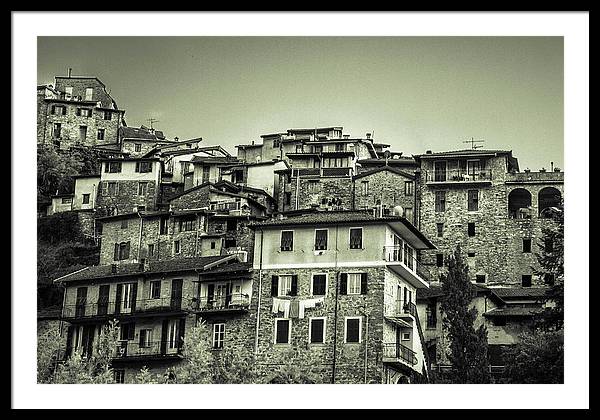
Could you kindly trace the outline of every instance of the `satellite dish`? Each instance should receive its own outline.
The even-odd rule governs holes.
[[[402,206],[398,205],[393,207],[392,214],[395,216],[403,216],[404,214],[404,210]]]

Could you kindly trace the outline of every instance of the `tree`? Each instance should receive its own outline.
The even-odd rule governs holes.
[[[539,321],[539,327],[546,329],[553,329],[557,330],[562,328],[564,317],[564,214],[562,202],[560,207],[546,209],[547,214],[553,222],[545,225],[542,229],[542,238],[538,243],[538,247],[541,251],[536,254],[540,268],[534,268],[536,274],[543,276],[553,288],[551,290],[553,299],[556,304],[555,308],[548,309],[538,317]]]
[[[90,355],[84,356],[80,350],[74,351],[72,355],[65,361],[58,364],[53,378],[51,383],[76,384],[87,383],[100,384],[115,383],[112,368],[112,360],[116,354],[120,328],[117,325],[119,321],[113,320],[103,327],[98,337],[98,341],[94,349]],[[38,340],[38,347],[49,344]]]
[[[212,355],[210,351],[210,333],[204,320],[200,319],[200,321],[186,333],[182,348],[183,360],[173,368],[167,372],[167,377],[170,374],[174,376],[173,382],[183,384],[203,384],[212,383],[212,378],[213,374],[211,366]]]
[[[510,383],[518,383],[555,384],[564,382],[564,349],[563,330],[549,331],[538,329],[532,333],[525,333],[520,335],[519,343],[504,350],[503,355],[506,366],[505,371],[506,381]]]
[[[489,372],[489,364],[487,354],[487,329],[483,324],[475,330],[474,324],[477,317],[477,310],[474,308],[468,309],[474,294],[474,289],[469,279],[468,268],[461,254],[460,246],[457,246],[454,255],[447,260],[448,273],[441,277],[443,297],[441,301],[441,310],[444,316],[443,321],[443,326],[448,335],[450,343],[450,350],[448,358],[453,368],[450,379],[455,383],[489,383],[490,379]]]
[[[258,379],[258,374],[256,370],[254,359],[248,355],[245,356],[240,353],[240,349],[233,349],[229,348],[224,350],[214,359],[213,370],[213,383],[228,384],[239,384],[256,383]]]
[[[64,353],[64,341],[61,336],[59,324],[55,322],[50,324],[47,326],[39,328],[38,333],[37,358],[37,383],[53,383],[54,370],[59,357]]]
[[[299,351],[299,349],[295,348],[288,351],[285,363],[276,368],[274,372],[265,378],[265,383],[276,384],[315,384],[323,382],[322,376],[315,370],[315,365],[313,361],[309,359],[306,352]]]

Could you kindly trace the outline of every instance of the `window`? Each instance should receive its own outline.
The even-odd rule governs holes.
[[[168,217],[161,217],[160,222],[160,234],[163,235],[168,234],[168,224],[169,220]]]
[[[104,111],[104,120],[111,120],[112,118],[112,112],[110,111]]]
[[[71,97],[73,93],[73,87],[71,86],[67,86],[69,87],[65,87],[65,92],[68,97]]]
[[[479,190],[468,190],[468,211],[478,211],[478,204]]]
[[[88,101],[92,101],[93,95],[93,88],[86,88],[85,93],[85,100]]]
[[[291,330],[290,327],[290,319],[275,319],[275,344],[288,344],[290,341]]]
[[[54,123],[53,126],[53,138],[58,139],[62,138],[61,137],[61,124],[59,123]]]
[[[324,229],[323,229],[319,229],[315,230],[315,250],[327,250],[328,230]]]
[[[318,296],[325,295],[326,293],[326,289],[327,275],[325,274],[313,274],[312,279],[312,295],[314,296]]]
[[[212,347],[216,349],[220,349],[223,348],[224,341],[225,325],[224,323],[216,323],[218,324],[213,324],[213,342]]]
[[[361,294],[361,273],[349,273],[348,275],[348,279],[347,294],[351,295],[352,294]]]
[[[362,317],[347,317],[345,324],[345,343],[361,343],[361,331]]]
[[[145,205],[138,205],[137,207],[137,211],[140,212],[145,211]]]
[[[532,275],[522,275],[522,287],[531,287],[532,281]]]
[[[195,219],[181,219],[179,222],[179,231],[181,232],[190,231],[194,231],[195,229]]]
[[[121,222],[121,229],[126,229],[128,226],[128,221],[127,219],[123,219]]]
[[[475,257],[475,252],[468,252],[468,257]]]
[[[295,296],[297,292],[297,276],[291,275],[283,275],[278,277],[277,286],[277,296]]]
[[[404,192],[406,196],[409,196],[413,195],[414,191],[414,182],[412,181],[405,181],[404,185],[405,187]]]
[[[125,260],[129,258],[130,247],[130,243],[129,241],[127,242],[115,243],[114,250],[114,260],[117,261],[121,260]]]
[[[293,231],[282,231],[281,234],[281,238],[280,247],[281,251],[292,251],[293,249]]]
[[[426,327],[429,329],[433,329],[437,328],[437,307],[436,302],[431,302],[427,304],[426,309]]]
[[[142,148],[142,144],[138,143],[135,143],[134,146],[134,151],[137,152],[141,152]]]
[[[468,225],[468,236],[471,237],[475,236],[475,223],[473,222],[469,222]]]
[[[134,340],[135,334],[135,323],[122,323],[120,326],[120,340],[127,341],[125,340],[129,341]]]
[[[320,344],[324,343],[325,324],[326,320],[325,318],[309,318],[309,343],[314,344]]]
[[[135,171],[135,172],[142,173],[148,173],[152,172],[152,162],[147,161],[143,161],[141,162],[136,162]]]
[[[98,129],[97,132],[97,139],[100,140],[104,140],[105,136],[105,129]]]
[[[151,347],[152,343],[152,329],[140,329],[139,334],[139,347],[142,348],[147,348]]]
[[[401,336],[401,341],[410,341],[410,332],[403,332]]]
[[[362,249],[362,235],[363,231],[362,228],[351,228],[349,233],[350,239],[350,249]]]
[[[51,114],[56,115],[66,115],[66,107],[64,106],[55,106],[53,105],[51,109]]]
[[[79,141],[83,142],[86,140],[87,136],[87,126],[80,126],[79,129]]]
[[[139,182],[138,185],[138,195],[141,196],[145,196],[147,193],[147,187],[148,183],[146,182]]]
[[[65,197],[61,199],[61,203],[64,204],[71,204],[72,202],[72,198],[68,197]]]
[[[105,165],[105,172],[112,173],[120,173],[122,168],[122,163],[120,162],[106,162]]]
[[[362,191],[363,195],[368,195],[369,193],[369,181],[362,181]]]
[[[553,286],[555,283],[555,275],[551,273],[545,273],[544,276],[544,282],[546,285]]]
[[[152,299],[159,299],[161,296],[161,282],[162,281],[159,280],[155,281],[151,281],[150,284],[150,296],[148,296]]]
[[[476,277],[476,283],[485,283],[486,281],[486,275],[484,274],[477,274]]]
[[[90,194],[83,194],[82,197],[82,204],[89,204],[90,202]]]
[[[125,370],[123,369],[113,369],[113,374],[115,383],[122,384],[126,383],[125,382]]]
[[[444,191],[436,191],[435,194],[435,212],[445,212],[446,206],[446,192]]]
[[[437,228],[437,237],[443,237],[443,233],[444,223],[438,223],[436,224]]]
[[[553,244],[553,240],[550,238],[545,238],[544,241],[544,252],[549,253],[553,252],[553,248],[554,248]]]
[[[437,255],[436,253],[436,266],[439,267],[443,267],[444,263],[444,256],[442,253],[438,253]]]
[[[180,245],[180,241],[179,240],[175,240],[174,243],[173,250],[175,254],[179,254],[181,251]]]
[[[77,116],[91,117],[92,115],[92,110],[90,109],[81,108],[77,108],[76,113]]]
[[[308,193],[314,193],[318,192],[319,181],[309,181],[307,185]]]
[[[154,256],[155,245],[153,244],[148,244],[148,256]]]
[[[531,253],[531,246],[532,240],[529,238],[524,238],[523,241],[522,252],[525,253]]]
[[[210,243],[211,249],[216,249],[216,243],[215,241],[211,241],[211,245]]]
[[[274,140],[273,138],[273,146],[271,147],[275,148],[279,148],[280,146],[280,140],[279,138],[275,138]]]
[[[410,207],[408,207],[404,209],[404,217],[409,220],[413,220],[413,209]]]
[[[118,186],[117,182],[108,182],[105,184],[107,188],[107,193],[106,195],[110,196],[114,196],[118,195]]]

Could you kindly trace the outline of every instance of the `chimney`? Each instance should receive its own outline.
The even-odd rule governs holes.
[[[350,135],[348,134],[344,134],[343,137],[345,139],[349,139],[350,137]]]
[[[555,170],[554,169],[554,162],[553,161],[549,162],[551,163],[551,171]]]
[[[111,264],[111,274],[117,274],[117,264]]]
[[[371,133],[366,133],[366,137],[367,139],[371,139]]]
[[[175,141],[179,141],[179,137],[175,136],[177,137],[174,137],[174,139]]]
[[[427,150],[426,153],[427,154],[432,154],[432,151],[431,150]]]

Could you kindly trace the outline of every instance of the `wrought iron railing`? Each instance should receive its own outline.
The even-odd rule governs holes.
[[[425,182],[462,182],[485,181],[492,181],[492,173],[491,169],[481,169],[477,171],[462,169],[448,169],[446,170],[441,170],[425,171]]]
[[[238,310],[244,310],[248,308],[250,303],[249,295],[244,293],[231,293],[231,294],[220,296],[203,296],[196,298],[193,304],[193,309],[197,311],[215,311]]]
[[[411,315],[416,318],[417,314],[417,309],[416,305],[412,302],[406,302],[403,300],[399,300],[396,302],[396,306],[397,314],[403,315],[407,314]]]
[[[399,359],[410,365],[416,365],[418,362],[416,352],[406,346],[399,343],[383,343],[383,357],[389,359]]]
[[[164,356],[173,356],[181,353],[183,345],[183,340],[179,339],[179,340],[158,341],[140,342],[123,340],[118,343],[115,356],[116,359],[128,357],[141,357],[145,356],[149,357]]]
[[[181,298],[163,297],[165,298],[145,299],[137,299],[135,302],[131,301],[126,304],[122,301],[107,301],[99,300],[93,303],[85,302],[81,302],[74,304],[68,304],[64,306],[62,313],[62,317],[66,319],[86,318],[111,315],[120,315],[118,316],[160,312],[171,312],[191,309],[192,300],[188,298]]]
[[[383,246],[383,259],[388,262],[395,263],[395,262],[400,263],[410,271],[418,276],[426,282],[430,282],[432,277],[429,266],[425,265],[416,258],[414,254],[414,250],[411,252],[401,245],[396,245],[392,246]]]
[[[330,168],[292,168],[292,176],[294,177],[298,176],[302,177],[307,176],[334,177],[338,177],[353,176],[353,169],[350,167],[334,167]]]

